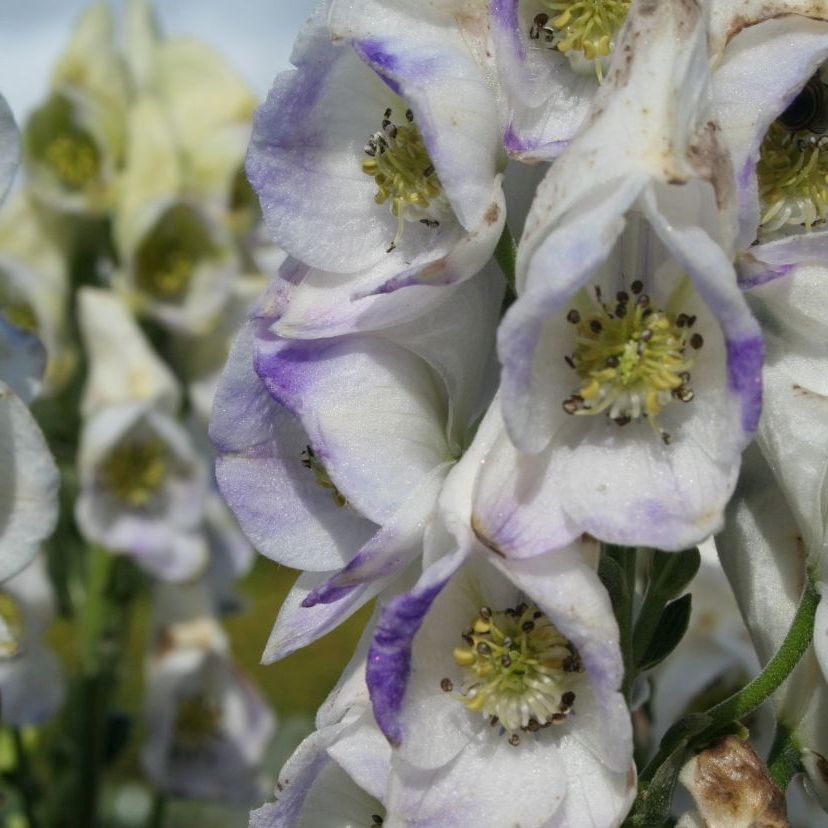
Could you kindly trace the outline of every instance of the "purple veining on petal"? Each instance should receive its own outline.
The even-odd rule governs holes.
[[[761,376],[764,354],[764,347],[761,337],[755,336],[744,339],[726,341],[727,365],[730,388],[738,393],[742,401],[742,426],[745,432],[752,433],[756,430],[761,412],[762,392],[762,381]]]
[[[511,155],[520,157],[529,154],[540,154],[545,160],[558,155],[569,145],[570,140],[561,140],[546,142],[535,141],[519,135],[511,121],[504,134],[503,140],[506,151]]]
[[[276,276],[269,284],[264,292],[250,310],[249,319],[264,319],[274,322],[282,317],[293,294],[293,289],[303,281],[310,269],[307,265],[289,256],[280,267]]]
[[[782,264],[775,268],[770,266],[762,268],[757,261],[757,265],[753,268],[740,269],[739,276],[739,284],[742,289],[747,290],[761,286],[782,277],[786,276],[796,269],[796,264]]]
[[[411,670],[412,649],[415,636],[433,602],[464,561],[468,553],[466,549],[461,549],[439,560],[425,571],[416,586],[409,592],[398,596],[388,603],[381,613],[368,654],[366,669],[366,680],[376,722],[392,745],[397,746],[402,742],[403,732],[399,718]]]
[[[752,155],[747,158],[740,171],[737,178],[737,182],[740,189],[744,189],[749,186],[753,177],[756,167],[757,161],[757,157]]]
[[[519,61],[526,62],[526,49],[521,33],[518,12],[519,0],[490,0],[489,8],[491,21],[508,39],[510,47]]]
[[[373,68],[391,90],[397,94],[402,95],[400,83],[393,75],[399,70],[400,64],[398,56],[388,50],[381,39],[366,39],[352,42],[353,48],[363,61]]]
[[[302,407],[303,391],[314,382],[319,365],[325,353],[336,347],[338,340],[282,340],[278,338],[261,335],[256,339],[254,350],[254,369],[269,393],[275,400],[293,413],[299,413]]]

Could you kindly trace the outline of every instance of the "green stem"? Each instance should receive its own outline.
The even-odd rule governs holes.
[[[28,753],[24,743],[20,729],[12,726],[11,731],[16,757],[16,767],[14,776],[15,782],[21,797],[24,812],[29,828],[35,828],[39,825],[36,804],[39,800],[39,794],[38,787],[34,779]]]
[[[147,828],[163,828],[166,810],[168,802],[168,797],[160,792],[156,792],[154,796],[152,810],[148,819]]]
[[[775,692],[796,666],[810,644],[813,636],[814,620],[819,596],[809,575],[806,581],[802,596],[790,628],[780,648],[758,676],[741,690],[735,693],[703,714],[706,720],[704,728],[693,736],[693,742],[698,743],[713,736],[719,730],[753,711]],[[643,788],[659,767],[687,735],[687,719],[674,724],[666,734],[656,755],[639,776]]]
[[[800,758],[800,748],[794,735],[786,725],[781,722],[777,726],[775,737],[767,762],[767,767],[770,777],[784,794],[793,777],[803,769]]]
[[[517,244],[507,224],[505,223],[495,250],[494,256],[504,275],[508,288],[506,301],[510,303],[516,296],[516,264]]]

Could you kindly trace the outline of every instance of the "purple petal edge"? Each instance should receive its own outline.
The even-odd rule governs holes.
[[[503,136],[504,147],[509,155],[518,156],[541,151],[544,157],[551,157],[559,155],[569,144],[570,140],[559,140],[546,142],[532,141],[520,136],[515,130],[514,125],[510,122]]]
[[[726,341],[727,365],[730,388],[738,394],[742,402],[742,427],[745,432],[752,433],[756,430],[761,412],[762,394],[762,381],[761,377],[764,355],[764,346],[760,335],[743,339]]]
[[[366,666],[366,680],[376,722],[392,746],[399,746],[404,738],[399,716],[411,671],[411,661],[414,638],[433,602],[467,557],[467,550],[461,549],[435,563],[424,572],[419,582],[410,592],[397,596],[385,606],[378,621],[368,655]]]
[[[361,59],[373,69],[394,93],[402,96],[400,82],[393,76],[399,69],[399,57],[386,49],[383,40],[376,38],[353,41],[352,46]]]

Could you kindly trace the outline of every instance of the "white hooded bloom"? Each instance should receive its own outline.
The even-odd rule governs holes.
[[[472,489],[477,470],[488,462],[493,430],[491,416],[481,424],[475,442],[449,476],[440,496],[439,516],[426,535],[426,569],[413,589],[384,603],[369,652],[366,675],[376,721],[394,747],[386,802],[393,825],[494,826],[618,826],[636,794],[629,713],[619,690],[623,673],[617,627],[606,592],[588,561],[595,555],[594,541],[519,561],[492,556],[474,537],[471,522]]]
[[[123,162],[127,84],[120,58],[115,47],[112,14],[108,4],[100,2],[89,7],[79,21],[62,56],[54,69],[49,97],[30,117],[24,130],[24,158],[30,187],[39,199],[52,208],[73,213],[100,215],[112,208],[117,189],[117,175]]]
[[[378,334],[360,334],[321,340],[285,340],[271,333],[273,315],[279,311],[279,284],[275,283],[237,339],[217,392],[210,433],[219,455],[216,471],[220,489],[249,539],[262,554],[304,572],[284,604],[264,657],[273,661],[319,637],[373,597],[422,552],[422,536],[444,478],[468,439],[471,427],[490,398],[493,384],[493,337],[502,297],[502,283],[491,271],[451,291],[435,313],[422,320]]]
[[[757,4],[750,8],[724,1],[713,4],[712,31],[714,112],[734,165],[739,220],[737,264],[742,282],[749,287],[778,278],[799,267],[823,261],[828,253],[828,233],[823,229],[828,213],[828,88],[826,70],[828,55],[828,11],[820,4],[793,2]]]
[[[204,584],[195,582],[187,585],[160,584],[156,587],[153,642],[148,658],[145,709],[148,733],[141,757],[144,770],[157,789],[173,796],[205,798],[240,804],[253,804],[262,797],[259,767],[275,727],[275,718],[250,681],[231,663],[226,635],[210,613],[208,593]]]
[[[497,101],[453,14],[411,2],[381,3],[363,0],[355,4],[332,2],[320,7],[301,33],[291,58],[295,68],[277,77],[265,104],[256,113],[247,163],[249,179],[261,202],[265,221],[275,243],[291,256],[279,277],[292,299],[275,326],[281,336],[319,337],[380,328],[418,316],[443,301],[446,286],[474,277],[494,251],[505,217],[499,166],[499,135]]]
[[[111,550],[133,555],[139,563],[161,578],[184,579],[205,567],[207,548],[200,530],[206,493],[206,471],[185,429],[174,418],[181,393],[168,368],[155,354],[118,296],[108,291],[87,288],[80,292],[81,326],[89,361],[89,371],[82,404],[85,417],[80,442],[78,463],[81,491],[76,503],[76,518],[84,537]]]
[[[54,605],[51,586],[43,559],[37,556],[26,568],[0,585],[0,692],[2,696],[2,722],[15,727],[41,724],[55,713],[63,701],[65,688],[61,668],[56,655],[44,644],[44,635],[54,616]]]
[[[707,76],[706,35],[702,8],[695,3],[634,4],[619,47],[627,57],[613,68],[595,98],[590,122],[551,169],[538,190],[517,254],[517,295],[498,331],[498,350],[503,366],[501,394],[505,433],[498,449],[502,460],[483,469],[474,513],[486,543],[507,555],[526,555],[571,542],[584,532],[609,542],[677,550],[695,544],[721,525],[723,510],[735,484],[741,452],[751,438],[760,410],[762,340],[739,287],[725,246],[732,240],[732,189],[727,158],[717,141],[715,123],[704,118]],[[608,152],[607,135],[615,136]]]
[[[504,139],[505,148],[512,156],[530,162],[553,159],[563,151],[584,121],[599,87],[613,69],[626,63],[627,55],[616,48],[623,37],[622,30],[632,3],[627,0],[490,0],[490,21],[497,62],[508,118]],[[641,3],[644,11],[655,4]]]

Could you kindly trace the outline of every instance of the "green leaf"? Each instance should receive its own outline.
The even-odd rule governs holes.
[[[637,667],[639,671],[650,669],[667,657],[677,646],[687,631],[691,614],[692,602],[692,595],[688,593],[668,604],[662,612],[650,644],[637,662]]]
[[[624,570],[616,560],[606,555],[602,555],[598,567],[598,576],[607,590],[614,610],[617,616],[619,608],[624,606],[629,598],[629,588]]]
[[[652,558],[648,591],[660,596],[664,602],[675,598],[683,591],[696,575],[700,566],[701,558],[697,547],[679,552],[670,552],[654,551]]]

